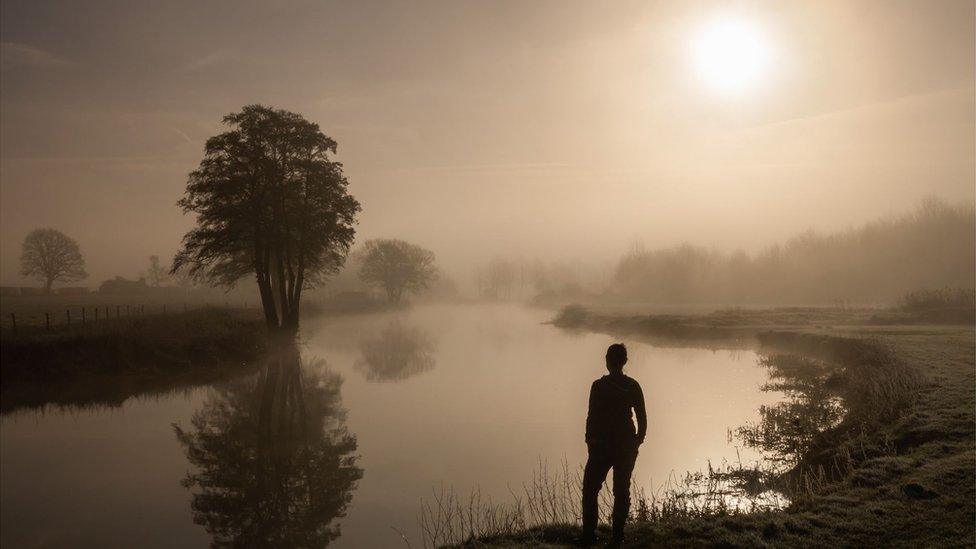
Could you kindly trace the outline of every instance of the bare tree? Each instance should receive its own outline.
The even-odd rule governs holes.
[[[159,287],[163,281],[167,280],[167,270],[161,265],[159,256],[153,255],[149,257],[150,265],[146,273],[147,280],[152,287]]]
[[[77,242],[59,231],[48,228],[39,228],[30,232],[22,242],[21,274],[44,282],[45,293],[50,294],[53,283],[78,281],[87,277],[84,260],[81,254]]]
[[[370,240],[365,243],[363,261],[359,276],[366,283],[382,287],[391,302],[398,303],[405,293],[419,293],[427,288],[436,277],[433,252],[401,240],[389,239],[391,240]]]
[[[488,264],[487,271],[487,283],[489,289],[494,296],[509,298],[511,294],[511,289],[517,277],[515,267],[512,262],[499,258],[495,258]]]

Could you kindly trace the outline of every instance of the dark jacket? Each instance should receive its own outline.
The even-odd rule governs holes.
[[[646,434],[647,424],[645,405],[642,389],[637,381],[623,374],[608,374],[593,382],[590,393],[585,436],[587,445],[620,447],[643,442]],[[632,412],[636,415],[637,427],[635,431]]]

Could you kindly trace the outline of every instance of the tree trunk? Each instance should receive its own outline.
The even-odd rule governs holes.
[[[289,300],[289,308],[286,320],[283,324],[284,328],[292,332],[297,332],[299,325],[299,318],[301,291],[302,277],[298,277],[298,280],[295,281],[295,287],[291,297]]]
[[[287,312],[288,307],[286,287],[284,271],[283,260],[280,254],[276,252],[272,253],[271,270],[272,289],[278,314],[279,324],[279,328],[283,327],[287,322]]]
[[[257,280],[267,327],[271,330],[277,329],[279,324],[269,279],[266,274],[257,274]]]

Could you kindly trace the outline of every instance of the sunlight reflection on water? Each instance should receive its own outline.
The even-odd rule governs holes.
[[[337,546],[360,547],[402,545],[397,529],[419,546],[418,501],[438,486],[449,486],[462,494],[475,488],[500,501],[509,496],[509,488],[530,481],[540,460],[581,464],[585,459],[583,428],[590,382],[605,373],[602,356],[608,344],[618,339],[599,334],[566,332],[543,323],[552,315],[549,311],[504,305],[426,305],[404,311],[306,321],[302,333],[304,380],[341,375],[336,404],[346,411],[343,425],[357,441],[355,466],[363,470],[363,478],[352,489],[346,517],[330,521],[342,529]],[[131,398],[118,408],[9,414],[1,422],[3,545],[77,545],[205,546],[211,536],[193,521],[194,493],[179,484],[193,468],[171,425],[191,426],[193,415],[212,405],[215,390],[202,388],[147,398]],[[754,351],[652,346],[623,337],[631,352],[626,372],[643,384],[650,426],[633,477],[649,493],[685,471],[702,471],[723,460],[747,463],[759,457],[754,451],[729,442],[728,429],[758,420],[758,407],[775,402],[781,395],[759,391],[767,377]],[[229,416],[209,415],[244,429]],[[241,444],[230,429],[228,445]]]

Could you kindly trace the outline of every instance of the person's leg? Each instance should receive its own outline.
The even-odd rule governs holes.
[[[598,520],[598,499],[599,493],[611,466],[611,462],[607,457],[605,452],[597,451],[590,451],[584,472],[582,491],[582,517],[584,538],[590,538],[594,535]]]
[[[615,540],[622,541],[624,526],[630,510],[630,496],[631,478],[637,455],[637,448],[624,450],[613,459],[613,485],[614,501],[612,517],[613,536]]]

